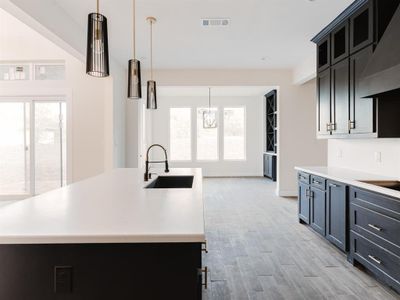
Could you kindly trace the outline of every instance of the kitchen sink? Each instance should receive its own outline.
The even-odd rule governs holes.
[[[152,189],[164,189],[183,188],[192,188],[194,177],[195,176],[160,176],[155,179],[155,180],[145,187],[145,188]]]
[[[363,180],[359,181],[361,182],[374,185],[391,189],[400,191],[400,181],[385,181],[367,180]]]

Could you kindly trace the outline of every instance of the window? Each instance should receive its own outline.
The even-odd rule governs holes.
[[[203,115],[205,111],[208,111],[208,108],[197,108],[197,160],[218,160],[219,156],[218,155],[218,117],[217,118],[217,128],[204,128],[203,123],[204,120]],[[218,116],[218,110],[217,108],[211,108],[211,112],[215,112],[216,116]]]
[[[239,107],[237,108],[224,108],[224,159],[229,160],[242,160],[246,159],[246,154],[245,149],[246,145],[245,138],[245,107]]]
[[[170,108],[170,152],[171,160],[180,161],[186,161],[191,160],[192,155],[191,152],[191,108]]]
[[[13,196],[32,196],[66,185],[66,104],[62,101],[41,101],[25,100],[23,101],[0,101],[0,195]]]
[[[65,80],[65,75],[66,71],[65,62],[61,61],[50,61],[45,63],[26,62],[0,63],[0,81],[19,81],[23,80],[27,81],[46,80]]]

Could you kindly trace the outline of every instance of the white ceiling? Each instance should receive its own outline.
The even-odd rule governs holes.
[[[149,65],[149,26],[145,20],[147,16],[155,16],[158,20],[154,27],[154,68],[159,69],[247,69],[292,68],[315,53],[315,47],[309,40],[354,0],[195,0],[137,0],[137,53],[146,69]],[[132,11],[132,0],[100,0],[100,11],[109,19],[109,41],[111,55],[124,66],[131,57]],[[95,11],[96,0],[47,0],[57,4],[72,18],[82,31],[82,43],[86,34],[87,13]],[[202,28],[200,18],[216,18],[217,17],[231,18],[230,28]]]

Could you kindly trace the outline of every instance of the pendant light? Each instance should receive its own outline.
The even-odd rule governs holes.
[[[88,15],[88,25],[87,46],[86,69],[86,74],[96,77],[105,77],[109,76],[109,59],[108,42],[107,21],[106,17],[99,13],[99,0],[97,0],[97,9],[96,13],[92,13]]]
[[[136,49],[135,32],[136,34],[135,27],[136,23],[135,12],[135,0],[133,0],[133,38],[132,36],[133,44],[133,59],[129,60],[128,73],[128,98],[135,99],[139,99],[142,97],[141,82],[141,72],[140,61],[136,59]]]
[[[152,17],[148,17],[147,20],[150,24],[150,71],[151,75],[149,81],[147,81],[147,109],[157,109],[157,100],[156,85],[156,81],[153,80],[153,25],[156,21],[156,18]]]
[[[206,129],[210,129],[217,128],[217,119],[216,112],[211,109],[211,88],[208,88],[208,110],[203,111],[203,128]]]

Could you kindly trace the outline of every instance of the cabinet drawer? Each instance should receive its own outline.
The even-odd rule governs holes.
[[[350,202],[363,207],[385,215],[396,219],[400,221],[400,200],[398,199],[372,192],[357,188],[351,187],[350,190]]]
[[[312,186],[320,189],[325,191],[326,189],[326,179],[318,176],[312,175],[311,178],[311,184]]]
[[[310,176],[311,178],[310,174],[305,173],[303,172],[299,172],[298,175],[298,180],[303,183],[308,184],[310,184]]]
[[[387,241],[396,245],[399,249],[399,255],[400,253],[400,221],[396,219],[390,217],[374,211],[352,203],[350,207],[350,214],[351,229],[363,235],[368,235],[372,234],[377,236]]]
[[[395,288],[399,288],[400,284],[399,280],[400,278],[400,257],[374,243],[371,241],[352,231],[351,232],[351,254],[353,258],[363,265],[368,269],[379,276],[383,280],[390,285],[394,286]]]

